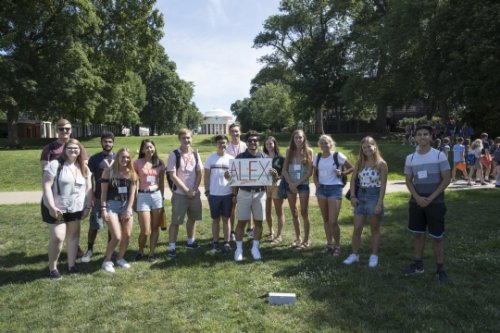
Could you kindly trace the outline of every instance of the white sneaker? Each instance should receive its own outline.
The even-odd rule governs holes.
[[[103,261],[102,266],[103,269],[107,272],[111,273],[115,273],[114,265],[112,261]]]
[[[233,231],[231,231],[230,236],[230,241],[234,242],[236,241],[235,232]]]
[[[242,249],[236,248],[234,258],[235,261],[238,262],[243,260],[243,251]]]
[[[372,254],[369,258],[369,267],[371,268],[375,268],[378,264],[378,256],[374,254]]]
[[[117,260],[116,263],[119,266],[126,269],[129,269],[131,266],[126,260],[122,258],[122,259]]]
[[[255,247],[252,247],[251,251],[252,257],[253,255],[254,260],[261,260],[262,258],[260,253],[259,248]]]
[[[81,258],[81,262],[86,263],[90,262],[91,258],[93,254],[93,251],[92,250],[88,250]]]
[[[356,262],[359,262],[359,255],[357,254],[352,253],[342,262],[346,265],[350,265]]]

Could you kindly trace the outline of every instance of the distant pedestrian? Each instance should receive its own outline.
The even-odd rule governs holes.
[[[417,151],[407,156],[405,163],[404,172],[406,176],[406,184],[411,194],[409,205],[409,223],[408,228],[414,235],[414,248],[415,262],[402,271],[406,275],[424,273],[423,256],[426,230],[433,239],[434,251],[436,259],[436,274],[440,282],[448,283],[449,279],[444,269],[444,244],[445,216],[446,210],[444,192],[450,181],[450,165],[444,154],[436,149],[431,148],[432,128],[426,125],[417,127],[416,136],[418,147]]]
[[[463,175],[464,179],[470,183],[465,161],[465,147],[463,144],[464,140],[461,136],[457,138],[457,143],[453,146],[452,151],[453,149],[453,160],[454,164],[452,172],[452,177],[451,181],[454,182],[456,181],[456,170],[460,171]]]
[[[474,174],[476,174],[476,183],[480,183],[482,185],[487,185],[484,178],[483,168],[483,164],[481,162],[481,157],[483,149],[483,143],[481,139],[477,139],[472,142],[469,151],[469,155],[474,156],[469,158],[471,163],[471,167],[469,175],[470,180],[473,180]]]
[[[493,154],[493,162],[495,165],[495,174],[496,182],[495,184],[496,188],[500,188],[500,137],[496,137],[494,143],[495,141],[495,144]]]

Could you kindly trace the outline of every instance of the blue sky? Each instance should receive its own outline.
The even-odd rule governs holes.
[[[252,49],[253,40],[259,32],[263,31],[263,24],[266,18],[278,12],[280,0],[158,0],[157,7],[163,14],[165,22],[164,32],[165,36],[160,42],[165,48],[169,58],[177,64],[177,72],[182,79],[194,83],[194,101],[202,114],[214,108],[222,108],[230,113],[230,105],[236,101],[249,96],[250,82],[262,66],[257,60],[262,55],[270,53],[269,49]]]

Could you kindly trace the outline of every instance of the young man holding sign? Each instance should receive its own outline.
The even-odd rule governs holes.
[[[254,224],[254,234],[253,245],[251,251],[254,260],[261,260],[261,255],[259,249],[262,232],[262,224],[264,216],[266,197],[265,185],[271,185],[271,180],[268,170],[271,170],[273,177],[277,177],[277,173],[271,169],[271,159],[267,159],[265,154],[257,151],[259,139],[257,132],[252,130],[247,133],[247,150],[237,155],[230,170],[232,182],[241,186],[234,186],[233,189],[237,202],[236,215],[238,221],[236,228],[236,242],[235,261],[243,261],[243,238],[246,225],[253,216]],[[243,163],[237,159],[264,159],[263,162],[252,160],[242,167]]]

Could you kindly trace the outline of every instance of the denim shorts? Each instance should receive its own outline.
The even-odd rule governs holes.
[[[310,189],[309,184],[300,184],[297,188],[298,194],[305,193],[309,193],[310,191]],[[290,194],[295,194],[291,192],[289,188],[289,186],[287,183],[287,193]]]
[[[343,186],[341,185],[322,185],[320,184],[318,188],[316,190],[316,196],[322,198],[329,199],[342,200],[342,192]]]
[[[108,200],[107,203],[107,210],[108,214],[115,214],[119,215],[125,212],[126,212],[128,203],[128,201],[122,201],[112,200]]]
[[[138,193],[137,202],[137,210],[138,212],[147,211],[151,211],[157,209],[163,208],[163,201],[161,191],[157,190],[159,191],[142,193],[140,192]]]
[[[383,204],[380,214],[375,214],[375,208],[379,198],[380,191],[380,187],[372,187],[366,188],[360,187],[357,195],[358,203],[354,210],[354,215],[371,216],[377,216],[381,217],[384,215],[384,211]]]

